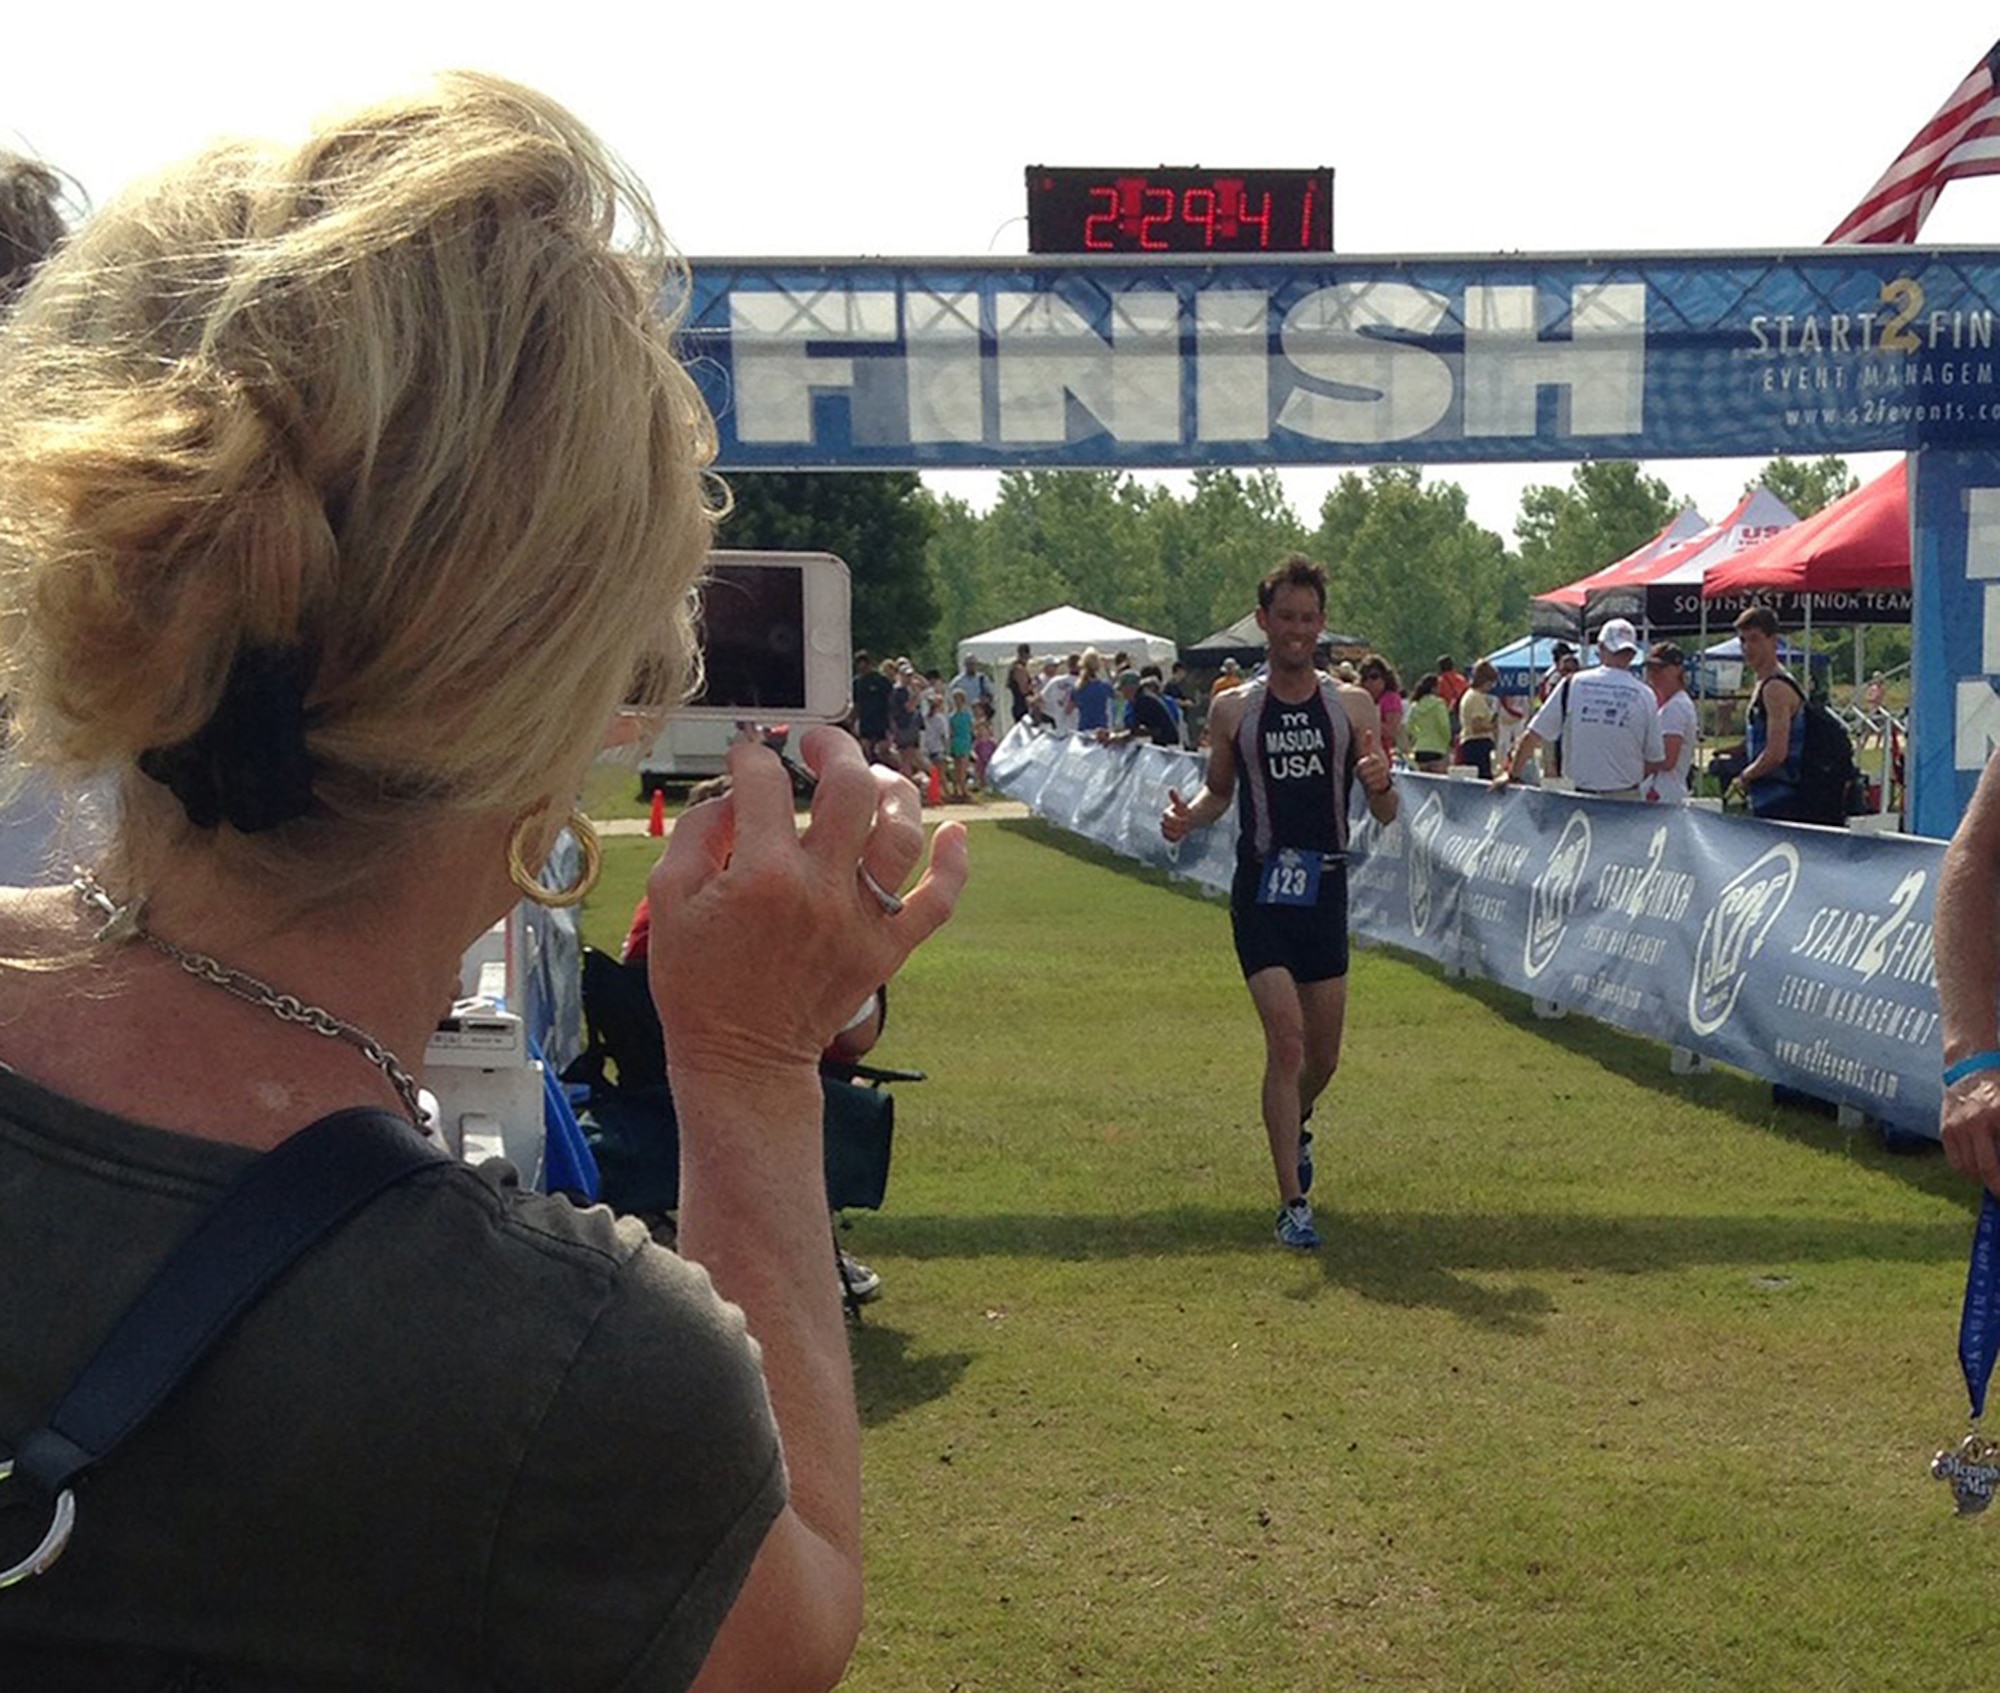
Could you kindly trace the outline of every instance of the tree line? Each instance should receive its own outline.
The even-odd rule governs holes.
[[[1257,581],[1281,556],[1300,551],[1328,569],[1328,628],[1361,638],[1412,677],[1444,652],[1467,661],[1522,634],[1531,598],[1613,562],[1650,540],[1688,502],[1630,460],[1575,464],[1567,481],[1526,488],[1511,542],[1470,520],[1463,488],[1415,467],[1381,466],[1344,474],[1326,496],[1311,527],[1292,509],[1274,470],[1198,469],[1184,493],[1116,471],[1028,469],[1005,472],[990,510],[926,488],[915,473],[745,473],[728,477],[734,501],[719,544],[739,548],[815,548],[838,553],[853,571],[854,645],[878,654],[900,653],[949,671],[959,639],[1066,602],[1192,645],[1250,612]],[[1771,460],[1758,477],[1803,519],[1857,485],[1841,458]]]

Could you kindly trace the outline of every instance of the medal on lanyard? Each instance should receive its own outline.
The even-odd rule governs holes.
[[[1257,903],[1267,905],[1312,906],[1317,905],[1321,871],[1321,855],[1284,848],[1264,862],[1257,894]]]
[[[1990,1192],[1985,1193],[1972,1247],[1960,1328],[1959,1355],[1970,1401],[1971,1429],[1957,1448],[1938,1451],[1931,1463],[1931,1475],[1950,1484],[1959,1517],[1984,1513],[2000,1486],[2000,1446],[1982,1435],[1979,1427],[1988,1386],[2000,1348],[2000,1201]]]

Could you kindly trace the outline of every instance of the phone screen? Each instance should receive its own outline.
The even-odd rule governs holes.
[[[808,707],[804,576],[796,565],[717,563],[702,591],[701,633],[705,670],[704,686],[689,704],[709,708],[742,708],[746,715],[779,716],[804,712]]]

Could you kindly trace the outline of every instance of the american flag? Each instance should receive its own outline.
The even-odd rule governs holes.
[[[1826,238],[1827,243],[1912,243],[1945,183],[1961,177],[2000,173],[2000,42],[1996,42],[1955,90],[1937,114],[1917,133],[1863,200]]]

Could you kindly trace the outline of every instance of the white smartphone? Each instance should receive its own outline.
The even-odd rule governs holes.
[[[849,709],[852,677],[851,593],[848,566],[829,552],[712,551],[701,591],[700,635],[706,677],[701,692],[673,711],[675,717],[736,720],[761,724],[838,721]]]

